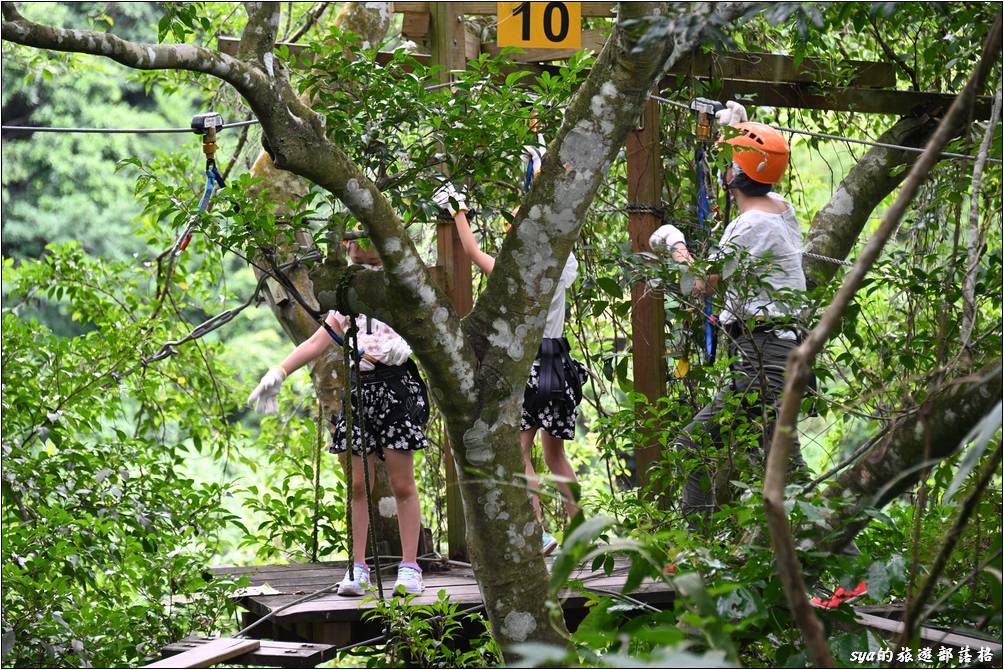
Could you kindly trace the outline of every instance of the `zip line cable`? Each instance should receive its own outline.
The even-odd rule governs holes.
[[[67,133],[145,134],[170,133],[192,133],[191,128],[184,127],[178,128],[87,128],[31,126],[14,126],[2,125],[0,130],[5,131]],[[901,150],[918,154],[923,153],[924,148],[907,146],[846,137],[837,135],[781,126],[771,125],[776,130],[810,137],[889,149]],[[690,104],[651,94],[650,98],[658,103],[673,106],[690,111]],[[977,156],[952,152],[940,152],[943,157],[976,161]],[[251,120],[224,124],[221,129],[237,128],[260,123],[256,118]],[[425,90],[432,91],[451,86],[452,82],[429,85]],[[1004,163],[1004,160],[996,158],[987,158],[988,162],[999,164]]]
[[[112,134],[147,134],[170,133],[193,133],[192,127],[164,128],[86,128],[64,127],[24,126],[14,126],[2,125],[2,131],[20,131],[62,133],[89,133]],[[257,119],[224,124],[218,129],[238,128],[260,123]]]
[[[920,154],[924,152],[924,147],[915,147],[858,139],[800,129],[765,124],[781,132],[785,132],[823,139],[838,141],[882,148],[901,150]],[[673,100],[652,94],[648,97],[656,102],[692,111],[689,104]],[[940,156],[976,161],[978,156],[942,151]],[[989,162],[1001,164],[1004,160],[995,158],[987,158]]]

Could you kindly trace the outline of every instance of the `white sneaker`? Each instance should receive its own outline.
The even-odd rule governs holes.
[[[370,572],[368,568],[357,564],[354,567],[354,575],[355,579],[350,579],[350,574],[347,567],[345,576],[338,586],[337,593],[340,596],[364,596],[370,586]]]
[[[423,593],[424,589],[422,574],[421,570],[410,566],[401,565],[398,569],[396,582],[394,588],[395,592],[402,590],[407,594],[412,594],[417,595]]]

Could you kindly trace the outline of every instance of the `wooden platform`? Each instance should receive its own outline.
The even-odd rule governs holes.
[[[363,614],[375,606],[375,601],[363,602],[362,598],[341,597],[330,593],[291,607],[279,613],[273,620],[252,631],[251,635],[279,640],[314,642],[341,646],[367,639],[380,632],[374,624],[362,620]],[[249,586],[238,598],[238,603],[247,611],[244,617],[245,624],[251,623],[275,610],[319,589],[336,583],[343,577],[346,566],[344,561],[322,563],[213,568],[214,575],[227,577],[248,576]],[[462,606],[474,606],[484,602],[471,568],[453,567],[441,572],[425,571],[425,594],[412,600],[413,604],[429,604],[437,601],[441,592],[445,592],[451,601]],[[631,563],[626,559],[618,558],[609,577],[602,570],[592,573],[587,565],[572,573],[571,580],[581,580],[584,587],[621,592]],[[646,580],[630,595],[634,598],[661,608],[671,606],[674,592],[665,584]],[[586,614],[587,596],[577,590],[567,590],[562,593],[563,605],[569,627],[574,629]],[[391,568],[382,573],[386,594],[390,595],[397,572]]]

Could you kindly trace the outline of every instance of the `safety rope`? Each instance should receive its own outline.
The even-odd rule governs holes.
[[[803,251],[802,256],[824,261],[827,262],[840,265],[847,267],[853,267],[854,263],[850,261],[839,259],[805,251]]]
[[[351,396],[348,392],[343,397],[343,413],[345,425],[346,480],[346,519],[348,539],[347,543],[349,580],[355,582],[352,501],[353,477],[353,464],[351,443],[353,434],[353,423],[354,417],[352,409]],[[351,369],[350,348],[347,343],[343,343],[343,358],[345,374],[351,380]]]
[[[107,128],[24,126],[2,125],[0,130],[16,132],[81,133],[136,134],[177,133],[191,132],[191,128]],[[925,148],[893,144],[847,137],[838,135],[772,125],[777,130],[816,138],[922,154]],[[667,105],[689,110],[690,104],[669,99],[652,93],[649,98],[661,104]],[[939,153],[942,157],[976,161],[979,156],[943,151]],[[245,121],[224,124],[221,129],[242,127],[261,123],[257,118]],[[455,81],[425,86],[426,91],[433,91],[453,85]],[[1004,159],[989,157],[986,162],[999,164],[1004,163]]]
[[[338,346],[344,346],[344,341],[327,322],[324,315],[318,310],[310,306],[296,287],[270,256],[266,255],[265,259],[271,270],[264,270],[275,279],[282,287],[314,321],[318,323]],[[358,271],[359,267],[350,265],[342,276],[337,291],[341,299],[343,292],[343,287],[347,285],[354,273]],[[353,349],[355,356],[360,359],[366,357],[365,352],[359,349]]]
[[[317,425],[317,436],[315,442],[315,448],[313,456],[313,481],[314,495],[312,519],[311,550],[311,563],[318,562],[319,545],[320,503],[321,496],[320,487],[322,456],[325,430],[324,409],[322,402],[318,398]]]
[[[148,134],[171,133],[192,133],[191,127],[143,128],[105,128],[71,127],[20,126],[13,126],[3,125],[0,129],[7,131],[44,132],[55,133],[90,133],[113,134]],[[238,128],[258,124],[257,118],[245,121],[223,124],[219,129]]]

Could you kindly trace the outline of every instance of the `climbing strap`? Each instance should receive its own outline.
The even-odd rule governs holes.
[[[695,163],[697,186],[698,216],[700,229],[704,233],[710,234],[714,230],[709,228],[709,222],[712,218],[713,210],[708,193],[710,171],[707,160],[707,147],[711,141],[715,112],[723,108],[719,102],[703,98],[695,98],[690,105],[696,114],[695,134],[696,138],[695,155]],[[704,302],[705,326],[705,351],[709,365],[714,363],[717,346],[717,333],[713,327],[719,318],[713,311],[712,296],[706,296]]]
[[[574,405],[578,405],[582,398],[582,383],[570,355],[570,346],[566,337],[558,338],[543,338],[538,353],[537,387],[528,398],[528,408],[533,412],[539,412],[550,402],[568,402],[565,388],[571,388],[574,399]]]
[[[353,465],[351,443],[353,432],[353,415],[351,402],[343,402],[342,409],[345,425],[346,480],[346,501],[345,508],[348,539],[347,540],[347,549],[349,560],[348,572],[350,581],[355,581],[354,549],[352,511]],[[350,347],[343,344],[343,353],[344,369],[349,371],[351,362],[350,357]]]
[[[327,322],[323,313],[309,305],[296,287],[271,256],[266,254],[265,260],[269,267],[267,271],[313,320],[319,324],[336,344],[341,347],[345,346],[345,342]],[[341,304],[346,304],[344,300],[344,291],[353,274],[360,270],[359,266],[350,266],[341,277],[336,293]],[[357,348],[351,349],[358,360],[365,356],[365,352]]]
[[[215,162],[216,142],[216,132],[223,127],[224,123],[221,115],[215,112],[209,112],[194,116],[191,122],[191,127],[194,133],[202,135],[203,141],[203,152],[206,158],[205,169],[206,185],[197,207],[198,212],[207,211],[216,188],[225,188],[225,181]],[[177,245],[177,256],[185,251],[192,239],[197,214],[190,220]]]
[[[709,220],[711,216],[711,210],[708,193],[707,182],[708,170],[706,152],[703,146],[699,143],[695,153],[696,173],[698,185],[697,189],[699,224],[702,232],[709,233]],[[705,328],[705,349],[708,365],[714,364],[717,346],[717,334],[713,326],[717,321],[717,316],[713,311],[712,296],[706,296],[704,300]]]

